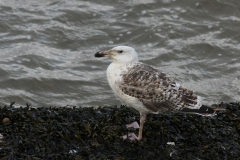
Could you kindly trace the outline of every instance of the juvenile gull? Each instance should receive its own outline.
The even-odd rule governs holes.
[[[224,110],[221,108],[215,108],[210,106],[202,105],[201,97],[196,95],[190,90],[183,87],[176,82],[166,74],[162,71],[152,66],[138,62],[138,56],[136,52],[133,48],[126,46],[119,46],[107,51],[103,51],[95,53],[94,57],[110,57],[113,61],[109,66],[107,70],[107,76],[108,82],[111,88],[115,94],[122,102],[127,104],[139,111],[140,115],[140,128],[136,121],[131,124],[128,124],[127,127],[139,128],[139,135],[137,136],[133,133],[123,136],[124,139],[128,137],[132,140],[135,139],[141,140],[142,136],[143,124],[146,118],[146,115],[150,113],[157,114],[163,112],[181,112],[197,114],[210,116],[214,115],[216,110]]]

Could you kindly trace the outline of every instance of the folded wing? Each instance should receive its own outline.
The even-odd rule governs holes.
[[[140,63],[137,63],[136,65],[130,68],[122,75],[123,79],[122,83],[120,84],[120,88],[122,92],[128,95],[139,99],[150,112],[179,111],[190,113],[196,113],[205,115],[210,114],[214,114],[215,110],[211,107],[206,106],[202,107],[201,98],[193,93],[194,92],[181,86],[166,74],[160,70],[148,65]]]

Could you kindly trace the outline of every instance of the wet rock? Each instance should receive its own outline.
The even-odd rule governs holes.
[[[199,115],[189,115],[180,113],[168,115],[159,115],[149,114],[144,124],[143,137],[141,141],[122,140],[122,136],[129,132],[139,133],[137,129],[127,129],[124,125],[139,120],[139,113],[135,110],[125,106],[121,106],[90,108],[75,107],[71,108],[65,107],[50,107],[32,108],[29,104],[25,107],[15,108],[11,102],[10,106],[0,107],[0,120],[3,122],[0,126],[0,132],[2,136],[0,142],[0,158],[7,159],[104,159],[171,159],[175,160],[180,159],[204,159],[208,160],[217,159],[237,159],[240,155],[240,124],[240,103],[223,103],[213,106],[226,108],[226,111],[219,111],[217,115],[213,117],[203,117]]]

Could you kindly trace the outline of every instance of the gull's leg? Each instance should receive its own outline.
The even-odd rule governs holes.
[[[139,134],[137,138],[138,140],[142,139],[142,134],[144,122],[146,118],[147,114],[141,114],[140,112],[140,123]]]
[[[133,133],[128,133],[128,134],[123,136],[123,139],[125,139],[129,138],[131,140],[137,139],[137,136]],[[136,121],[130,124],[127,124],[126,127],[128,128],[132,127],[135,128],[139,128],[139,125]]]
[[[127,126],[127,128],[133,127],[134,128],[139,128],[139,125],[136,121],[130,124],[125,125]]]
[[[133,133],[129,133],[128,135],[124,135],[123,138],[124,139],[128,138],[127,137],[131,140],[137,139],[138,140],[142,139],[142,137],[143,125],[146,118],[147,114],[141,114],[140,112],[140,129],[138,123],[136,121],[130,124],[125,125],[127,126],[127,128],[131,127],[135,128],[139,128],[139,133],[138,137]]]

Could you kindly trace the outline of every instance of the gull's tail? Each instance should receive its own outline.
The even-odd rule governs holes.
[[[181,112],[196,114],[198,114],[204,116],[214,116],[216,111],[221,110],[226,110],[223,108],[218,108],[210,106],[202,105],[199,109],[195,109],[187,108],[182,109]]]

